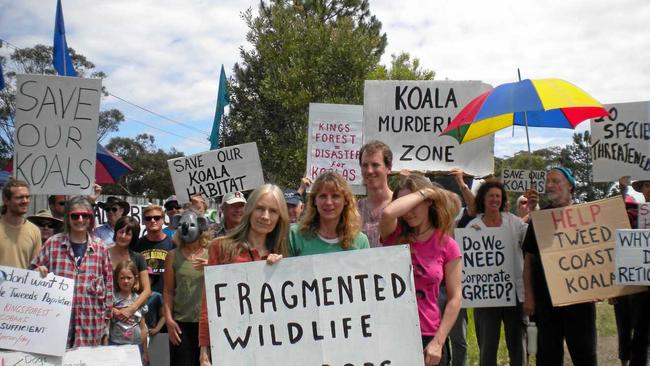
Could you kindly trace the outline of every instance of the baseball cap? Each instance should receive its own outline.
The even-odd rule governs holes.
[[[302,203],[302,197],[296,190],[292,189],[288,189],[284,191],[284,197],[287,204],[296,205]]]
[[[175,208],[180,208],[180,206],[176,196],[174,195],[172,195],[165,200],[164,207],[167,211],[168,210]]]
[[[236,192],[231,192],[224,195],[222,202],[229,205],[241,202],[242,203],[246,203],[246,200],[243,194],[239,191],[234,191]]]

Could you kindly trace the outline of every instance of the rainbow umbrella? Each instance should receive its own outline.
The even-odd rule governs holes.
[[[542,79],[534,80],[526,79],[516,82],[503,84],[477,97],[464,107],[441,134],[452,136],[461,143],[477,139],[507,127],[515,125],[526,126],[526,134],[528,139],[528,127],[575,128],[579,123],[592,118],[605,116],[609,114],[599,102],[578,87],[566,81],[559,79]]]
[[[97,145],[96,162],[96,174],[95,179],[97,184],[114,184],[125,174],[133,170],[130,166],[119,157],[108,150],[98,143]]]

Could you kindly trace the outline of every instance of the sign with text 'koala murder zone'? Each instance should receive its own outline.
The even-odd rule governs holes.
[[[43,279],[37,271],[0,266],[0,349],[6,349],[60,356],[65,353],[74,289],[74,280],[52,274]]]
[[[593,165],[593,177],[595,182],[609,182],[618,180],[621,176],[629,176],[634,180],[641,179],[646,180],[650,178],[650,102],[640,102],[609,104],[605,105],[610,116],[591,120],[591,154]]]
[[[477,230],[473,228],[455,229],[455,237],[460,245],[463,257],[462,290],[462,307],[469,308],[507,306],[514,306],[516,300],[514,274],[514,258],[515,252],[510,233],[505,228],[493,228]]]
[[[614,260],[615,234],[617,229],[631,229],[622,199],[619,196],[587,203],[560,208],[535,211],[531,213],[535,229],[535,234],[541,255],[545,275],[553,305],[558,306],[587,302],[630,294],[639,291],[634,287],[615,285],[615,269]]]
[[[385,366],[390,365],[423,365],[422,346],[409,249],[407,245],[396,246],[290,258],[285,258],[273,266],[261,261],[239,264],[210,266],[205,268],[206,293],[212,354],[218,355],[219,363],[225,365],[263,365],[302,366],[343,365]]]
[[[616,283],[624,285],[650,285],[650,230],[616,230],[616,236],[615,259],[616,265]]]
[[[389,145],[393,153],[393,171],[404,169],[427,171],[447,171],[455,167],[463,168],[469,174],[483,176],[494,172],[494,134],[461,145],[452,136],[439,136],[460,110],[474,98],[489,90],[490,86],[479,81],[388,81],[366,80],[364,91],[364,109],[363,113],[364,125],[364,143],[373,140],[380,140]]]
[[[365,194],[359,161],[359,151],[363,144],[362,137],[363,107],[355,105],[325,104],[311,103],[309,107],[308,148],[306,176],[314,180],[323,172],[332,170],[338,172],[348,183],[355,194]]]
[[[214,198],[222,196],[230,192],[250,190],[256,188],[264,183],[262,168],[256,143],[252,142],[223,148],[183,157],[168,160],[168,166],[170,170],[172,181],[177,197],[181,203],[189,202],[191,196],[198,194],[208,198]]]
[[[516,169],[504,169],[502,173],[501,180],[506,191],[513,192],[524,192],[531,188],[535,189],[539,193],[545,193],[546,171],[535,171]]]
[[[17,75],[16,114],[14,136],[14,177],[28,182],[31,194],[92,194],[95,178],[95,169],[101,84],[101,80],[39,75]]]

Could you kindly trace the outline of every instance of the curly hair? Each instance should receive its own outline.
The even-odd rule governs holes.
[[[475,199],[477,211],[479,213],[485,213],[485,199],[489,190],[493,188],[496,188],[500,190],[502,195],[502,200],[498,211],[505,211],[507,206],[508,198],[507,193],[504,186],[502,182],[494,179],[490,179],[485,181],[479,188]]]
[[[232,232],[223,237],[215,239],[214,245],[220,245],[219,258],[219,263],[229,263],[241,253],[251,249],[248,243],[248,235],[251,229],[251,217],[260,199],[266,194],[271,195],[277,202],[279,218],[272,232],[267,235],[265,245],[269,253],[280,254],[287,258],[289,251],[288,237],[289,227],[289,218],[287,206],[282,190],[276,185],[270,184],[264,184],[253,191],[249,197],[245,205],[244,212],[241,222]]]
[[[345,201],[342,213],[336,228],[337,237],[339,238],[341,247],[346,250],[352,246],[353,241],[360,231],[361,225],[361,218],[357,206],[356,200],[345,179],[339,174],[332,171],[321,174],[313,183],[311,191],[307,198],[305,214],[299,224],[300,231],[307,236],[315,236],[320,226],[320,216],[315,202],[318,195],[326,186],[332,186],[335,190],[343,195]]]
[[[431,198],[432,204],[429,209],[428,215],[431,223],[441,236],[445,235],[450,235],[453,233],[455,217],[458,215],[461,207],[460,199],[458,195],[441,187],[440,185],[434,185],[424,176],[417,174],[412,174],[401,181],[393,193],[393,200],[397,199],[401,190],[408,190],[412,193],[422,189],[432,189],[436,194]],[[401,229],[400,239],[410,243],[415,242],[415,229],[411,228],[403,218],[398,218],[398,224]]]

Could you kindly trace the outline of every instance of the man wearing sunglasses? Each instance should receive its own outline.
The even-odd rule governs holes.
[[[124,200],[110,195],[105,202],[99,202],[97,205],[106,212],[106,223],[98,227],[94,231],[94,235],[100,238],[105,243],[108,248],[114,245],[114,228],[118,219],[128,214],[130,210],[130,204]]]
[[[41,248],[41,236],[39,228],[32,223],[28,221],[24,217],[28,210],[30,201],[30,195],[28,185],[25,181],[10,179],[6,184],[2,190],[2,195],[3,205],[1,210],[2,216],[0,219],[0,265],[28,269],[32,260],[39,252]]]
[[[49,210],[53,218],[63,221],[65,212],[65,206],[67,198],[65,195],[49,195],[48,200]]]
[[[181,215],[183,211],[182,208],[177,199],[176,196],[170,196],[164,203],[165,212],[168,218],[169,225],[162,230],[168,236],[172,238],[177,228],[172,226],[173,218],[176,215]]]

